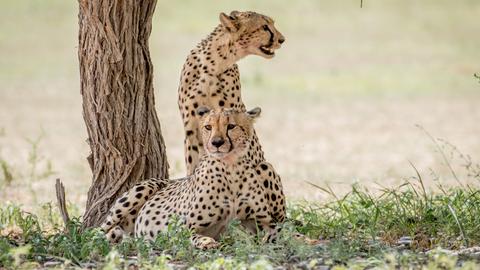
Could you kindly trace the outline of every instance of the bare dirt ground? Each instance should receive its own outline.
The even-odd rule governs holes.
[[[287,195],[291,198],[324,199],[326,195],[305,181],[331,186],[334,191],[341,193],[349,190],[352,183],[360,183],[370,188],[395,185],[415,173],[409,161],[419,169],[432,188],[430,169],[436,173],[443,184],[458,185],[429,137],[415,125],[421,125],[433,136],[445,139],[480,162],[480,84],[473,77],[473,72],[480,72],[478,61],[479,38],[474,35],[480,5],[473,1],[442,2],[432,1],[402,1],[402,3],[370,1],[360,10],[356,2],[339,6],[333,1],[297,1],[289,10],[284,7],[292,2],[278,1],[261,4],[249,0],[237,7],[224,2],[203,6],[192,0],[174,4],[158,3],[151,41],[151,49],[155,67],[157,107],[165,137],[172,177],[183,176],[183,132],[176,104],[176,92],[180,70],[188,51],[216,25],[219,11],[254,9],[271,15],[287,38],[285,45],[272,61],[251,57],[240,62],[244,99],[250,107],[261,106],[264,116],[257,122],[257,130],[268,159],[282,176]],[[6,1],[0,12],[0,156],[14,176],[11,184],[0,183],[2,199],[29,206],[54,199],[54,179],[59,176],[65,183],[68,199],[83,208],[90,180],[90,173],[85,159],[89,152],[81,111],[76,52],[76,3],[57,0],[50,3]],[[27,141],[40,137],[38,151],[40,162],[31,162],[32,145]],[[461,172],[461,163],[457,159],[453,164],[463,182],[469,181]],[[47,161],[51,162],[54,175],[45,174]]]

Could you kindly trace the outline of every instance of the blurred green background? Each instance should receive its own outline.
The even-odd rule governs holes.
[[[416,124],[421,125],[435,137],[443,138],[477,161],[480,157],[480,84],[472,75],[480,70],[480,45],[479,30],[480,2],[476,0],[425,0],[419,1],[365,0],[361,9],[359,0],[338,1],[314,0],[228,1],[158,0],[150,42],[154,67],[156,102],[166,142],[172,177],[184,175],[182,137],[182,126],[176,104],[176,95],[181,68],[188,52],[218,24],[218,13],[234,10],[252,10],[271,16],[276,22],[276,27],[286,36],[286,42],[271,61],[252,56],[242,60],[240,66],[243,96],[248,107],[261,106],[264,116],[257,122],[257,130],[267,156],[282,176],[287,195],[294,198],[323,199],[324,195],[310,187],[305,181],[331,186],[340,192],[356,181],[369,186],[394,185],[414,173],[409,160],[428,176],[434,170],[436,180],[446,184],[456,184],[432,142]],[[1,0],[0,5],[0,162],[12,177],[0,176],[0,183],[4,198],[27,205],[41,201],[54,200],[53,181],[57,176],[65,182],[69,199],[80,204],[84,204],[91,177],[85,158],[89,151],[82,117],[77,55],[77,2],[61,0]]]

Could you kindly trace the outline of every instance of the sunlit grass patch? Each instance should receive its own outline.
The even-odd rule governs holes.
[[[408,238],[411,248],[423,250],[438,246],[455,249],[480,244],[480,234],[478,228],[480,221],[480,193],[475,189],[456,189],[446,190],[440,194],[429,194],[419,190],[409,182],[396,189],[384,189],[380,195],[374,196],[358,187],[354,186],[350,193],[329,203],[317,205],[309,203],[295,204],[288,208],[291,217],[302,221],[303,225],[297,228],[302,232],[315,236],[336,239],[352,239],[353,243],[358,242],[372,243],[379,242],[391,245],[397,243],[400,238]]]

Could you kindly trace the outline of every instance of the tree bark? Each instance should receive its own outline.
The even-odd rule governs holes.
[[[155,112],[153,82],[153,67],[150,56],[148,41],[152,26],[152,18],[157,0],[79,0],[79,43],[78,52],[80,71],[81,94],[83,99],[83,115],[88,134],[88,141],[91,151],[88,161],[93,174],[92,184],[89,190],[83,222],[84,228],[100,225],[109,209],[117,197],[141,180],[153,177],[158,178],[168,178],[168,165],[159,121]]]

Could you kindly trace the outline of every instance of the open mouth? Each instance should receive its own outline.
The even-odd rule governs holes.
[[[270,47],[265,46],[261,46],[260,49],[262,52],[263,53],[267,55],[274,55],[274,49]]]

